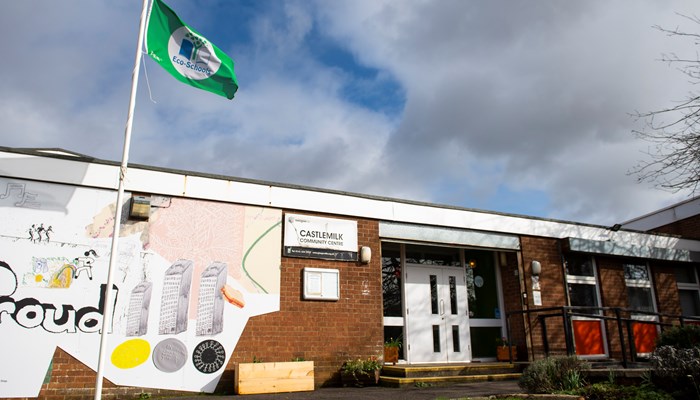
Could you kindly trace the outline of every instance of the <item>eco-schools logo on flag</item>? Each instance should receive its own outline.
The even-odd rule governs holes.
[[[174,31],[170,37],[168,45],[168,52],[172,64],[179,73],[188,79],[201,80],[206,79],[215,74],[218,70],[221,64],[220,60],[216,55],[212,46],[206,39],[183,26]]]

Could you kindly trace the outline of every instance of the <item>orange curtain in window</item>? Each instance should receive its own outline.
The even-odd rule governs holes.
[[[636,322],[632,324],[635,346],[637,353],[651,353],[654,349],[657,336],[657,328],[655,324]]]
[[[576,352],[577,355],[597,355],[604,354],[604,347],[602,335],[601,323],[598,321],[577,320],[572,321],[573,327]]]

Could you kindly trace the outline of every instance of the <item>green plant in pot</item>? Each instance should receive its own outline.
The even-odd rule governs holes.
[[[398,338],[389,338],[384,344],[384,363],[390,363],[395,364],[398,362],[399,354],[399,349],[402,345],[401,338],[397,337]]]
[[[382,362],[373,356],[365,359],[361,358],[347,360],[343,365],[341,369],[341,378],[345,386],[349,383],[359,387],[378,384],[380,371],[382,367]]]
[[[512,360],[517,360],[517,350],[516,346],[511,346],[506,337],[496,338],[497,361],[510,361],[512,356]]]

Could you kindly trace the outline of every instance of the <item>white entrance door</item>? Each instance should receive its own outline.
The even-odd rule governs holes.
[[[464,272],[461,268],[449,267],[429,267],[408,265],[406,271],[406,296],[407,338],[408,362],[413,363],[448,362],[467,362],[471,359],[466,290]]]

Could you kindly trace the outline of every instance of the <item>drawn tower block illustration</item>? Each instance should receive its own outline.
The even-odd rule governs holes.
[[[127,327],[126,336],[141,336],[147,334],[148,319],[150,304],[152,289],[152,283],[145,281],[138,284],[132,291],[130,298],[127,314]]]
[[[193,261],[181,259],[177,261],[170,267],[165,272],[161,302],[159,329],[159,334],[177,334],[187,330],[189,301],[193,267]]]
[[[223,323],[224,301],[222,290],[226,283],[227,273],[227,264],[220,262],[214,262],[204,270],[201,276],[200,283],[197,313],[197,320],[196,335],[198,336],[219,334],[223,331]]]

